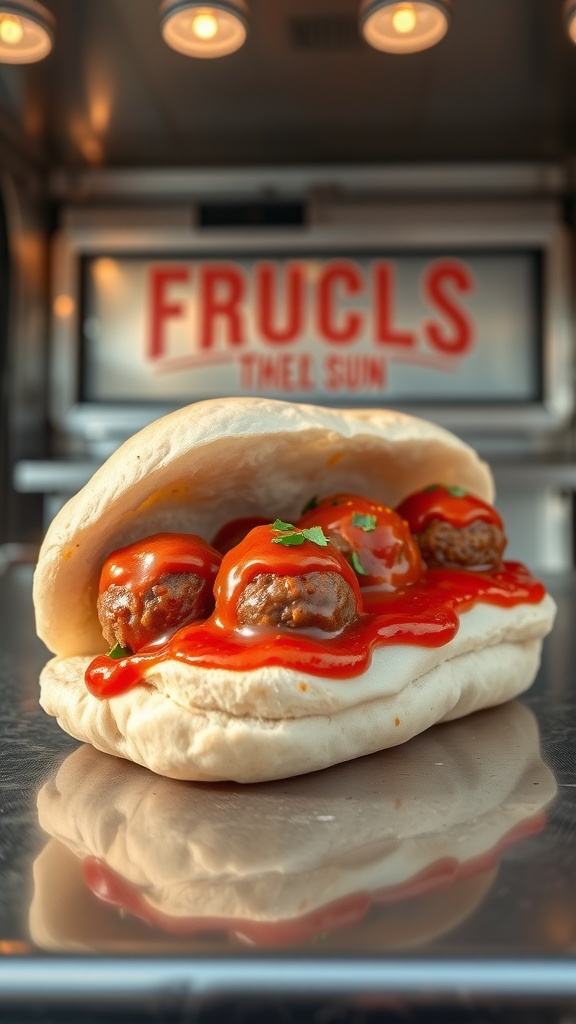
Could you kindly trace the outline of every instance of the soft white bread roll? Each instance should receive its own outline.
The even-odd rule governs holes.
[[[96,608],[99,575],[105,558],[118,547],[159,531],[196,533],[208,540],[226,520],[250,514],[295,521],[312,493],[359,492],[393,507],[409,494],[437,482],[460,486],[487,502],[494,496],[490,471],[471,448],[446,431],[427,422],[387,411],[342,411],[257,399],[231,399],[198,403],[155,422],[124,444],[57,516],[44,541],[33,583],[38,634],[58,656],[46,666],[41,679],[41,704],[73,736],[174,778],[249,782],[301,774],[403,742],[435,723],[504,701],[528,688],[537,672],[542,638],[551,627],[555,606],[550,598],[505,609],[481,604],[462,615],[456,639],[438,649],[404,645],[376,648],[369,670],[354,679],[334,680],[281,668],[266,667],[246,672],[204,669],[172,660],[147,670],[143,684],[104,702],[89,694],[84,684],[84,672],[92,656],[105,650]]]
[[[248,788],[199,786],[154,778],[137,766],[123,766],[85,746],[71,755],[37,797],[41,828],[67,848],[53,846],[35,865],[36,889],[29,922],[36,941],[45,948],[111,948],[128,935],[116,934],[114,911],[87,907],[74,863],[92,857],[112,871],[168,936],[202,933],[202,922],[222,921],[220,929],[234,935],[247,921],[267,925],[294,922],[356,893],[373,894],[379,904],[412,903],[405,914],[393,916],[394,930],[386,930],[387,911],[379,918],[379,937],[394,949],[432,936],[461,920],[483,894],[503,846],[521,836],[556,792],[553,775],[540,759],[538,729],[532,713],[519,703],[511,704],[429,732],[404,746],[303,778]],[[481,878],[480,887],[461,891],[461,881],[472,876]],[[430,904],[421,895],[440,887],[442,900]],[[412,923],[408,931],[398,927],[401,915]],[[270,931],[270,942],[282,935],[282,928]],[[160,936],[148,933],[147,942],[158,943]],[[297,926],[285,934],[298,936]]]

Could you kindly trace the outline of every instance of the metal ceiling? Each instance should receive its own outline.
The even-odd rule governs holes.
[[[576,49],[566,37],[561,16],[562,0],[454,0],[454,19],[447,37],[433,50],[402,57],[374,52],[359,39],[355,29],[358,0],[250,0],[252,27],[247,44],[239,53],[216,61],[195,61],[169,50],[158,31],[158,0],[45,0],[58,20],[55,52],[39,65],[0,67],[0,130],[49,165],[76,168],[87,166],[186,166],[476,160],[563,160],[576,150]]]

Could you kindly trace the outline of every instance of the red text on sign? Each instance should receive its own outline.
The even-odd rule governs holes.
[[[432,261],[424,268],[420,280],[420,293],[430,314],[410,329],[398,316],[398,286],[394,262],[375,259],[367,272],[353,259],[332,259],[314,264],[310,261],[257,261],[247,270],[233,262],[217,261],[175,266],[152,266],[149,277],[150,326],[146,354],[156,362],[170,357],[170,332],[190,322],[190,358],[229,353],[232,359],[238,351],[287,348],[317,340],[340,350],[366,340],[381,354],[416,354],[424,348],[440,357],[461,357],[470,351],[474,342],[474,323],[462,300],[474,292],[474,280],[469,267],[461,260],[449,258]],[[183,285],[189,290],[189,303],[183,295]]]

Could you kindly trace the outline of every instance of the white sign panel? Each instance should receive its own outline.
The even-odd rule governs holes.
[[[376,395],[397,402],[535,401],[540,397],[540,343],[538,263],[536,253],[501,251],[497,253],[346,255],[338,256],[199,258],[99,257],[86,261],[84,284],[84,399],[90,401],[189,401],[205,397],[246,394],[315,401],[374,401]]]

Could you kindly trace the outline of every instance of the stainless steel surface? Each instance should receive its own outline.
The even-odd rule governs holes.
[[[44,183],[35,170],[31,169],[25,174],[2,156],[0,162],[3,168],[0,178],[1,199],[6,213],[6,225],[10,267],[3,273],[8,273],[9,289],[8,355],[5,379],[2,383],[6,413],[5,456],[10,472],[17,459],[47,454],[45,425],[47,404],[46,385],[47,360],[46,345],[48,322],[48,259],[47,222]],[[11,489],[7,481],[1,481],[2,495],[0,514],[0,541],[28,539],[35,525],[34,506]]]
[[[303,195],[345,199],[349,195],[380,196],[457,199],[462,197],[479,196],[519,200],[561,196],[570,191],[572,176],[570,167],[557,163],[544,161],[515,163],[447,163],[356,165],[352,163],[321,165],[273,167],[266,160],[263,166],[246,167],[234,165],[232,175],[229,168],[164,167],[155,169],[145,169],[141,167],[84,169],[60,168],[52,171],[49,182],[51,196],[62,203],[80,203],[125,200],[154,202],[162,199],[168,191],[174,200],[197,202],[208,197],[212,200],[250,200],[256,195],[268,195],[277,200],[296,199]],[[274,176],[274,189],[270,190],[270,175]]]
[[[13,479],[15,487],[22,493],[59,493],[63,495],[70,496],[85,485],[102,463],[97,461],[23,459],[16,464]],[[539,490],[556,487],[566,490],[576,490],[576,463],[572,461],[538,461],[525,459],[521,462],[494,462],[491,467],[495,478],[497,493],[508,482],[516,488],[523,487]]]
[[[78,746],[37,706],[37,678],[46,653],[33,634],[29,565],[14,565],[0,574],[0,722],[2,761],[0,791],[0,1001],[17,1000],[23,1007],[67,997],[91,1005],[128,996],[135,1001],[171,991],[196,999],[228,992],[357,995],[439,998],[501,996],[576,997],[576,796],[574,663],[576,647],[572,618],[576,577],[548,581],[560,608],[535,687],[521,701],[433,730],[401,748],[300,780],[244,788],[232,785],[197,786],[157,778],[144,770]],[[261,930],[239,938],[249,925],[218,924],[210,933],[175,927],[169,900],[191,900],[186,911],[192,919],[228,886],[240,907],[258,907]],[[125,914],[93,896],[82,882],[82,860],[96,853],[121,882],[116,904],[129,903],[134,880],[156,909]],[[319,888],[321,907],[333,894],[357,898],[336,905],[336,919],[307,917],[307,930],[281,935],[265,926],[270,919],[299,918]],[[374,890],[379,894],[370,907],[361,900]],[[214,884],[202,896],[202,875]],[[250,897],[250,874],[258,883]]]

